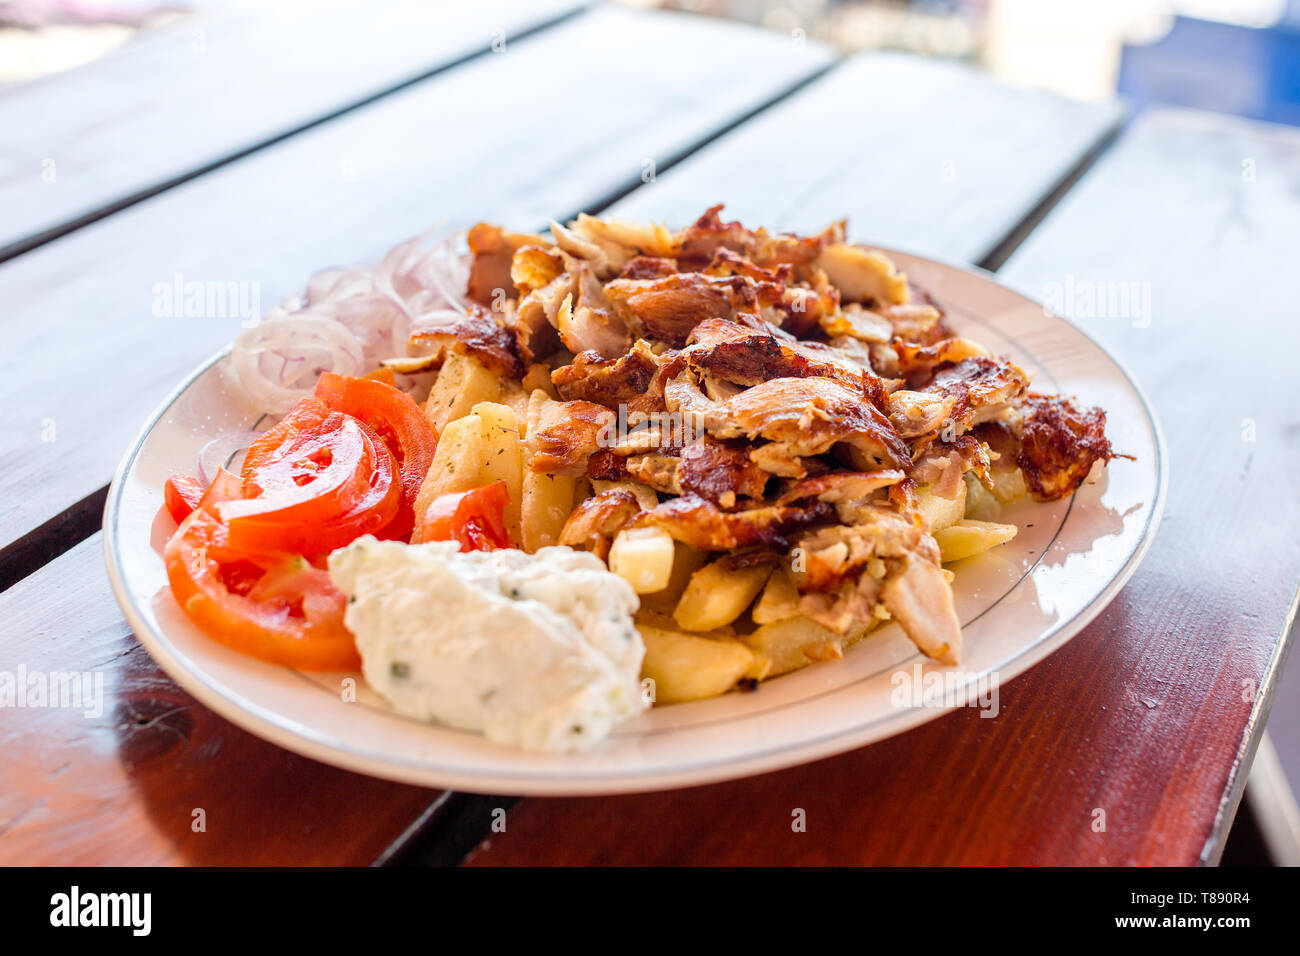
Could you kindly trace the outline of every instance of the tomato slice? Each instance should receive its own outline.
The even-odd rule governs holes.
[[[197,507],[206,489],[197,478],[180,475],[173,475],[164,482],[164,503],[168,512],[178,524]]]
[[[307,429],[321,424],[331,411],[318,401],[309,398],[301,401],[278,423],[257,437],[246,452],[241,471],[241,477],[247,479],[281,447]]]
[[[509,496],[505,481],[500,481],[464,492],[441,495],[430,504],[421,527],[420,541],[458,541],[462,552],[476,550],[492,550],[511,547],[504,520],[504,509],[509,503]]]
[[[381,439],[363,423],[343,413],[329,412],[322,422],[302,429],[278,450],[262,454],[254,469],[246,470],[242,488],[256,497],[219,504],[215,513],[230,524],[229,537],[233,546],[246,551],[326,552],[347,544],[361,535],[375,533],[393,521],[402,501],[394,456]]]
[[[303,670],[337,670],[358,668],[360,662],[353,637],[343,625],[344,596],[329,582],[328,574],[313,568],[302,559],[291,555],[259,555],[242,557],[229,545],[228,528],[208,508],[199,507],[183,521],[165,548],[164,557],[172,592],[186,614],[213,639],[233,649],[266,661]],[[266,563],[271,568],[257,578],[248,566]]]
[[[287,437],[279,447],[263,453],[251,468],[246,464],[242,472],[244,501],[223,505],[219,515],[227,520],[253,516],[279,523],[300,523],[306,521],[329,521],[349,512],[366,493],[374,468],[374,448],[362,425],[347,415],[331,411],[324,419]]]
[[[328,408],[353,416],[371,428],[381,437],[396,459],[400,471],[401,505],[390,526],[383,530],[383,537],[408,539],[414,525],[414,502],[431,464],[437,444],[437,434],[426,414],[410,396],[388,383],[372,378],[355,378],[325,372],[319,377],[314,396]]]

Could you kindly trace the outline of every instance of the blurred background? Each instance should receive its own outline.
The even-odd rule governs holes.
[[[976,63],[1005,80],[1085,99],[1105,99],[1121,93],[1135,113],[1151,103],[1179,105],[1300,126],[1300,0],[621,0],[626,6],[673,9],[756,24],[774,31],[826,42],[846,52],[879,49],[903,50]],[[145,30],[233,0],[187,0],[168,4],[145,0],[0,0],[0,87],[66,69],[101,56]]]

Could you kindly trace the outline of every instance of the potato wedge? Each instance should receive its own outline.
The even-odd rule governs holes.
[[[521,537],[524,550],[531,553],[542,547],[554,545],[574,506],[577,481],[573,476],[552,475],[534,471],[528,463],[535,450],[528,440],[537,427],[542,408],[550,399],[544,391],[537,389],[530,393],[526,417],[521,502]]]
[[[917,490],[917,507],[925,520],[931,533],[955,524],[963,518],[965,512],[966,496],[964,487],[955,497],[948,499],[934,494],[927,485]]]
[[[639,595],[660,591],[667,586],[671,577],[674,557],[674,542],[668,533],[657,527],[623,528],[613,539],[608,558],[609,570],[628,581]]]
[[[474,406],[470,417],[478,417],[482,436],[482,456],[479,472],[480,477],[479,486],[501,480],[505,481],[510,500],[505,509],[504,515],[507,532],[514,544],[521,544],[521,509],[524,453],[522,435],[522,423],[513,409],[506,405],[490,402],[481,402]]]
[[[523,495],[521,505],[521,533],[524,550],[532,553],[543,547],[555,545],[566,521],[573,508],[575,479],[570,476],[548,475],[525,469],[523,480]]]
[[[752,611],[752,618],[756,624],[763,625],[792,618],[799,614],[799,595],[793,577],[785,567],[781,566],[773,571]]]
[[[940,548],[942,561],[946,563],[972,557],[1014,538],[1020,529],[1013,525],[971,520],[964,520],[938,532],[934,536]]]
[[[526,394],[530,396],[533,390],[543,390],[552,400],[559,400],[559,395],[551,379],[551,371],[546,365],[535,363],[529,367],[522,380],[522,387]]]
[[[657,704],[669,704],[714,697],[727,692],[755,665],[755,655],[748,647],[734,640],[716,640],[645,625],[637,625],[647,649],[642,666],[642,678],[654,680],[654,699]]]
[[[730,567],[725,561],[716,561],[703,567],[693,574],[674,612],[674,618],[680,627],[688,631],[706,631],[732,622],[746,609],[763,588],[772,571],[771,565],[737,568]]]
[[[1002,504],[984,484],[972,473],[967,473],[966,478],[966,490],[965,517],[970,519],[982,521],[995,521],[1000,516]]]
[[[1022,472],[1017,467],[999,467],[995,465],[991,472],[993,483],[992,494],[1000,502],[1004,504],[1012,503],[1028,494],[1028,489]]]
[[[501,378],[472,357],[449,350],[424,405],[426,414],[440,432],[447,423],[454,421],[469,413],[473,406],[481,402],[499,400],[501,393]]]
[[[775,676],[801,668],[818,660],[834,659],[839,657],[846,642],[843,638],[804,615],[796,616],[762,625],[741,639],[746,646],[769,659],[771,666],[768,676]]]
[[[526,419],[528,404],[531,390],[525,388],[518,383],[507,380],[502,380],[499,395],[494,400],[511,408],[520,424],[521,437]]]
[[[478,487],[480,464],[484,458],[484,446],[481,422],[476,416],[468,415],[448,424],[442,431],[434,458],[414,502],[415,524],[412,541],[418,543],[424,515],[432,501],[442,494],[464,491]]]
[[[659,591],[641,595],[641,604],[644,608],[664,613],[670,617],[685,590],[692,575],[707,562],[707,553],[683,542],[674,541],[674,554],[671,574],[667,585]]]

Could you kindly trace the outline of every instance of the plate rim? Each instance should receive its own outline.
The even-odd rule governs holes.
[[[296,729],[274,712],[210,682],[199,668],[189,668],[172,654],[166,635],[156,634],[134,603],[128,591],[115,539],[125,478],[154,428],[192,384],[232,351],[227,344],[198,365],[178,383],[149,415],[121,459],[108,490],[102,527],[106,569],[114,596],[134,634],[162,670],[202,704],[249,733],[282,748],[338,768],[403,783],[468,792],[547,796],[574,796],[650,792],[707,785],[780,770],[830,757],[902,734],[957,709],[957,704],[911,708],[883,728],[875,725],[846,730],[817,741],[793,743],[777,751],[679,770],[655,770],[640,774],[624,772],[603,776],[510,776],[477,771],[465,773],[382,759],[314,736],[308,728]],[[1164,430],[1148,395],[1124,362],[1071,318],[1048,312],[1083,337],[1117,369],[1140,402],[1155,441],[1156,487],[1146,528],[1127,560],[1086,606],[997,671],[1000,685],[1013,680],[1073,639],[1110,604],[1135,573],[1157,536],[1168,498],[1169,462]],[[917,253],[902,247],[866,242],[865,246],[945,267],[980,279],[1046,310],[1039,299],[978,265]]]

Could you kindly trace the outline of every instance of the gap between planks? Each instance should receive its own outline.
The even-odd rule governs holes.
[[[138,190],[94,210],[0,247],[0,264],[200,177],[283,142],[299,134],[328,123],[437,76],[492,53],[488,45],[416,74],[337,109],[295,126],[248,147],[231,152],[180,175],[171,177],[146,188]],[[514,41],[526,39],[587,13],[592,5],[588,2],[521,30],[511,36]]]

